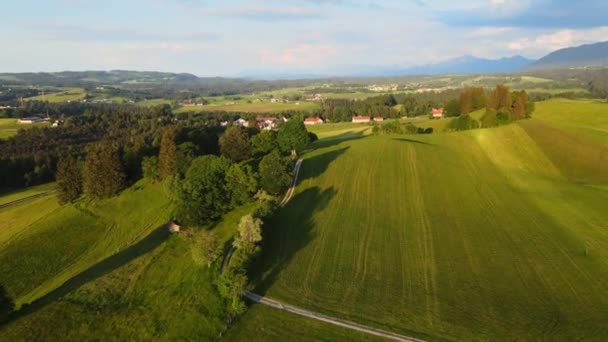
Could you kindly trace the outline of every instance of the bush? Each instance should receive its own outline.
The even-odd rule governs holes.
[[[403,129],[400,123],[401,122],[394,120],[396,121],[391,121],[383,124],[382,127],[382,132],[385,134],[403,134]]]
[[[308,133],[309,140],[312,144],[312,142],[318,141],[318,137],[315,133],[309,132]]]

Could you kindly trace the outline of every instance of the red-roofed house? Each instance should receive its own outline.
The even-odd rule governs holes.
[[[442,118],[444,114],[444,108],[440,108],[436,109],[437,108],[432,108],[432,114],[433,118]]]
[[[371,121],[371,117],[369,116],[353,116],[352,118],[352,122],[355,123],[367,123]]]
[[[323,119],[314,117],[309,117],[305,119],[304,122],[305,125],[313,125],[322,124],[324,123]]]

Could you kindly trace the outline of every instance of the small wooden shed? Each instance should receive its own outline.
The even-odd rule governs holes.
[[[174,234],[180,232],[180,227],[176,222],[172,220],[167,223],[167,227],[170,233]]]

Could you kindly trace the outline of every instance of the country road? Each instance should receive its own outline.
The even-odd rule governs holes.
[[[298,178],[301,165],[303,160],[299,159],[296,163],[294,170],[294,178],[291,184],[282,201],[280,202],[279,207],[282,207],[286,205],[292,197],[295,190],[295,186],[297,183]],[[220,269],[220,273],[222,273],[229,262],[231,257],[235,250],[235,246],[231,246],[225,257],[223,261]]]
[[[294,177],[292,182],[285,196],[281,202],[280,201],[279,207],[284,207],[289,201],[293,195],[295,191],[295,186],[296,186],[300,170],[301,165],[303,161],[303,159],[299,159],[296,163],[296,164],[294,168]]]
[[[305,317],[350,329],[372,335],[396,341],[413,342],[423,342],[423,340],[411,337],[401,335],[387,331],[365,326],[360,324],[335,318],[322,314],[302,309],[291,305],[285,304],[269,298],[247,291],[244,296],[254,302]]]

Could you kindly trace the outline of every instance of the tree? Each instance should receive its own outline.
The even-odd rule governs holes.
[[[125,185],[125,180],[126,176],[121,163],[117,149],[113,147],[110,143],[99,143],[90,146],[87,150],[83,178],[83,182],[84,192],[88,195],[94,198],[106,198],[116,195]]]
[[[285,164],[280,155],[276,150],[263,158],[260,162],[259,166],[260,186],[266,191],[271,194],[277,194],[285,188],[292,182],[292,178],[288,172]]]
[[[252,154],[252,146],[249,137],[243,128],[232,126],[226,130],[219,140],[221,155],[235,162],[239,162],[250,158]]]
[[[392,107],[396,106],[398,103],[393,94],[389,94],[388,96],[387,94],[384,104],[385,106]]]
[[[230,192],[232,205],[235,206],[241,205],[250,201],[253,195],[257,190],[257,182],[251,166],[246,165],[232,164],[226,174],[226,186]]]
[[[251,215],[246,215],[241,218],[238,229],[238,234],[237,238],[233,241],[233,246],[240,250],[247,252],[248,254],[252,254],[256,250],[256,246],[262,239],[261,229],[262,223],[261,219],[255,218]]]
[[[178,188],[178,202],[177,215],[180,221],[185,224],[198,225],[202,225],[207,223],[211,220],[219,218],[224,212],[230,208],[230,193],[225,181],[225,176],[231,164],[230,161],[222,157],[211,155],[195,158]]]
[[[0,284],[0,322],[4,321],[13,311],[14,309],[14,303],[12,299],[7,292],[3,285]]]
[[[196,145],[191,142],[184,142],[177,146],[176,160],[176,164],[177,172],[180,176],[184,176],[195,157],[197,153],[197,149]]]
[[[449,101],[448,101],[446,105],[445,106],[446,116],[451,117],[456,117],[461,115],[461,105],[459,101],[459,100],[454,99]]]
[[[169,126],[163,130],[160,148],[158,166],[161,179],[164,179],[171,176],[175,175],[177,171],[177,149],[176,145],[177,129],[175,126]]]
[[[83,183],[81,170],[76,159],[70,156],[68,156],[59,160],[57,164],[56,179],[59,191],[59,201],[63,204],[72,202],[81,196]]]
[[[194,246],[192,250],[193,256],[194,261],[198,263],[205,264],[209,267],[219,258],[222,253],[222,248],[221,243],[217,235],[213,232],[205,231],[197,233],[194,237]]]
[[[511,113],[511,120],[520,120],[526,118],[527,112],[528,94],[524,91],[514,93],[515,100],[513,103]]]
[[[461,114],[467,114],[480,109],[486,107],[487,103],[485,92],[484,88],[465,88],[461,93],[459,98],[460,106],[460,110]]]
[[[158,157],[154,156],[150,156],[152,157],[144,157],[142,161],[142,172],[144,177],[153,181],[156,181],[160,179],[160,177],[158,165]]]
[[[253,155],[265,155],[278,148],[277,139],[277,134],[273,131],[265,130],[260,133],[252,137],[251,140],[253,148]]]
[[[507,112],[511,109],[512,103],[511,92],[510,94],[509,88],[503,85],[497,85],[495,89],[491,94],[488,100],[488,104],[487,105],[488,109],[494,110],[500,112]]]
[[[308,133],[303,121],[293,118],[279,128],[278,138],[277,138],[280,149],[284,152],[291,152],[293,157],[305,149],[309,143]]]

